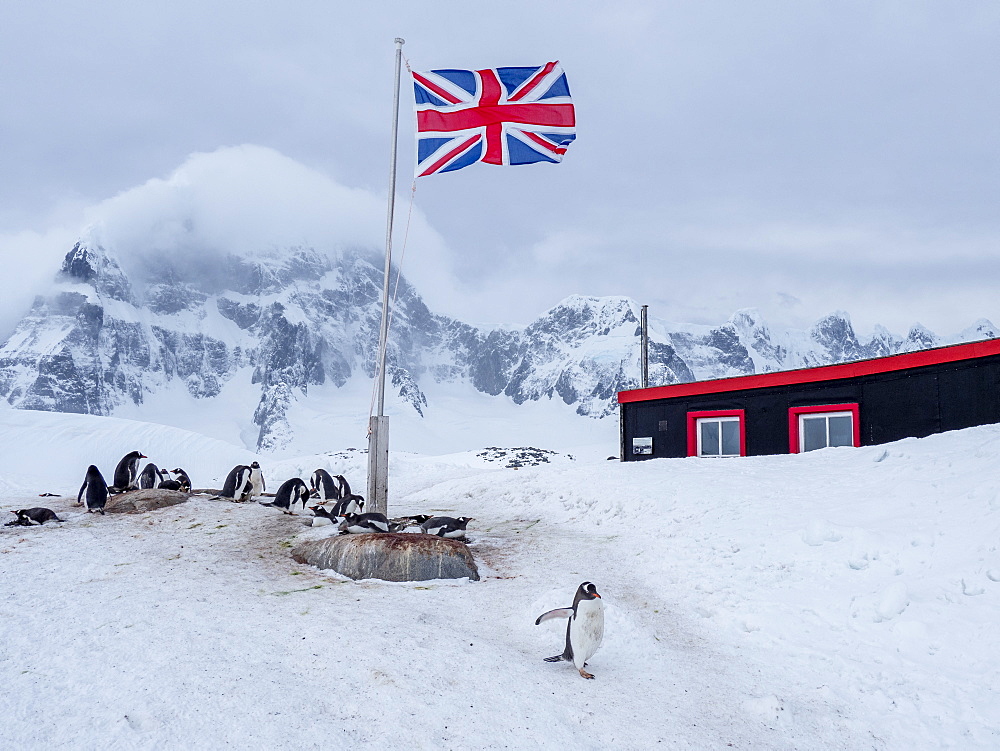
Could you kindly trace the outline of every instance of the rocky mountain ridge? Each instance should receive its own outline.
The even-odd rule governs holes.
[[[95,238],[85,238],[67,252],[52,293],[39,297],[0,349],[0,396],[17,408],[110,415],[126,404],[139,405],[158,391],[180,384],[193,400],[212,399],[230,382],[247,379],[259,395],[251,409],[258,451],[286,446],[294,432],[288,410],[314,387],[329,383],[341,388],[353,377],[373,379],[381,309],[382,267],[378,255],[355,250],[332,256],[308,247],[293,247],[191,263],[162,254],[125,269],[115,253]],[[429,405],[424,389],[428,383],[467,383],[483,394],[508,397],[515,403],[557,398],[581,415],[600,418],[616,412],[616,392],[639,386],[639,305],[625,297],[568,297],[525,327],[484,330],[430,311],[414,288],[402,277],[396,291],[386,371],[394,395],[420,415]],[[719,326],[674,326],[651,320],[650,385],[657,385],[830,364],[998,335],[993,324],[983,319],[949,342],[916,325],[902,338],[882,329],[860,341],[845,313],[827,315],[806,332],[772,331],[757,312],[743,309]]]

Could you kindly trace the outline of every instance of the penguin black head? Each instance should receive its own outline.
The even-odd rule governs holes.
[[[587,581],[582,583],[579,587],[575,595],[573,607],[575,608],[580,601],[585,600],[601,599],[601,595],[597,591],[596,586],[591,582]]]
[[[253,461],[250,466],[253,469],[259,469],[260,467],[259,463],[257,461]]]

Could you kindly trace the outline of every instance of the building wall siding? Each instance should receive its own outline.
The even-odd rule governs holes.
[[[911,437],[924,437],[938,432],[1000,422],[1000,355],[829,381],[622,403],[621,413],[623,441],[621,457],[625,460],[687,456],[686,414],[692,411],[743,409],[746,414],[746,455],[784,454],[788,452],[788,409],[794,407],[857,402],[860,406],[861,445],[874,445]],[[633,437],[653,437],[653,454],[645,456],[632,456],[631,447]]]

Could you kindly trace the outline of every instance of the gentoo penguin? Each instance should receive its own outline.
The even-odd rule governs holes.
[[[251,489],[250,493],[250,497],[259,497],[265,492],[266,488],[265,482],[260,465],[257,461],[253,461],[250,466],[251,471],[250,476]]]
[[[214,498],[222,498],[231,500],[237,502],[242,502],[246,501],[252,489],[250,481],[251,467],[244,465],[237,465],[231,470],[226,479],[221,493]]]
[[[315,527],[318,526],[337,524],[339,520],[335,517],[324,507],[320,505],[309,506],[314,515],[310,524]]]
[[[389,532],[401,532],[411,526],[418,526],[432,518],[428,515],[422,514],[395,518],[389,520]]]
[[[48,521],[64,522],[51,509],[40,507],[34,507],[29,509],[22,509],[14,512],[24,526],[29,526],[33,524],[41,525]]]
[[[350,485],[346,478],[342,475],[337,475],[333,477],[339,487],[339,496],[341,499],[346,498],[352,495],[352,490]]]
[[[366,500],[362,496],[354,494],[349,495],[337,501],[331,513],[335,516],[342,517],[352,514],[361,514]]]
[[[181,491],[181,484],[179,481],[172,479],[164,479],[157,485],[157,489],[163,489],[177,491]]]
[[[186,472],[181,468],[176,468],[171,471],[174,480],[180,484],[180,490],[184,492],[190,492],[192,487],[190,479]]]
[[[104,516],[104,507],[109,495],[109,488],[98,468],[94,465],[89,465],[84,482],[78,494],[77,504],[83,503],[89,513],[97,511]]]
[[[310,478],[310,484],[311,494],[318,499],[321,504],[331,500],[335,501],[341,498],[339,486],[331,475],[325,470],[321,468],[313,472]]]
[[[289,514],[295,513],[291,510],[295,504],[301,502],[303,510],[306,508],[306,502],[310,495],[310,492],[305,482],[299,478],[295,477],[284,482],[278,489],[272,502],[259,502],[265,506],[271,506],[282,509],[284,513]]]
[[[140,489],[156,488],[163,479],[159,469],[154,463],[148,463],[139,475],[137,484]]]
[[[112,489],[118,492],[124,492],[135,489],[138,472],[139,460],[147,457],[138,451],[132,451],[120,460],[114,472]]]
[[[451,518],[453,517],[434,517],[426,520],[420,526],[423,533],[450,538],[465,538],[467,523],[475,519],[469,517]]]
[[[551,619],[563,617],[569,618],[566,633],[566,645],[563,653],[545,659],[546,662],[571,661],[578,670],[581,676],[591,680],[595,676],[584,670],[587,661],[597,650],[602,642],[604,629],[604,609],[603,602],[593,583],[584,581],[577,589],[572,607],[553,610],[543,614],[535,621],[536,625]]]
[[[348,514],[339,526],[340,534],[388,533],[389,529],[389,523],[384,514],[374,513],[356,514]]]

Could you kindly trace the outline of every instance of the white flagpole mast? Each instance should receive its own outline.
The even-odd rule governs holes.
[[[386,235],[386,252],[384,274],[383,301],[376,377],[377,381],[376,414],[370,417],[369,435],[367,511],[387,514],[388,457],[388,419],[384,412],[385,377],[389,313],[390,273],[396,175],[400,75],[403,38],[396,38],[394,96],[392,123],[391,153]]]

